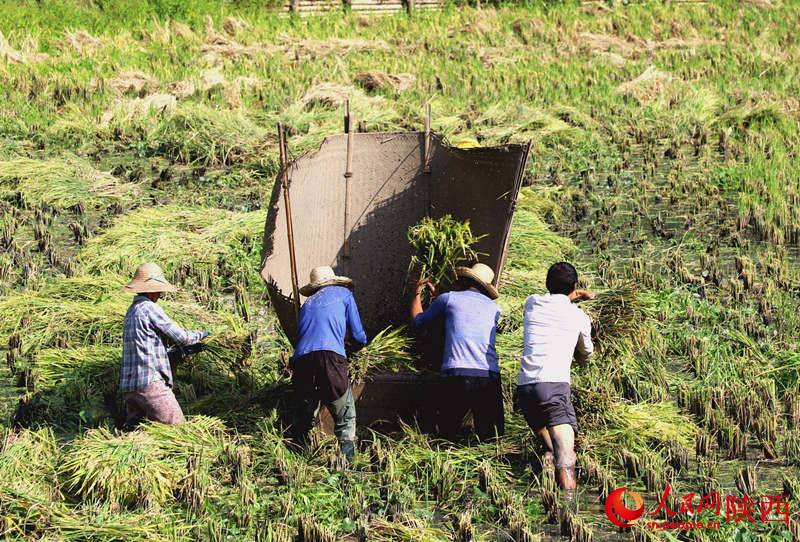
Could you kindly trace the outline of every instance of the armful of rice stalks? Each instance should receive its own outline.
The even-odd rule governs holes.
[[[435,220],[428,217],[423,218],[419,223],[409,228],[408,233],[408,239],[414,251],[413,255],[409,263],[408,272],[411,276],[415,271],[417,277],[427,277],[432,284],[446,286],[452,282],[455,276],[455,269],[458,264],[477,261],[481,254],[477,252],[472,248],[483,236],[475,236],[470,229],[469,221],[461,222],[448,215]]]

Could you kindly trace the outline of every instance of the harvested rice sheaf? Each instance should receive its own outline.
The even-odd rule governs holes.
[[[652,305],[643,294],[636,290],[634,286],[624,286],[599,293],[594,299],[580,303],[591,319],[594,338],[599,345],[607,344],[612,341],[633,341],[639,344],[644,344],[650,333],[648,322],[652,320]]]
[[[132,433],[115,434],[104,428],[90,430],[71,443],[59,468],[68,490],[82,498],[102,501],[113,509],[130,508],[157,508],[173,500],[175,489],[180,489],[186,480],[187,470],[187,458],[201,452],[202,464],[195,467],[208,470],[222,455],[231,440],[220,420],[200,416],[191,418],[181,425],[146,424]]]
[[[258,152],[264,149],[270,141],[274,143],[274,135],[252,121],[242,113],[215,109],[205,105],[192,103],[181,103],[149,136],[150,143],[173,158],[190,163],[198,163],[208,165],[230,165],[249,157],[255,158]]]
[[[400,372],[412,372],[417,371],[409,354],[409,350],[412,340],[403,334],[403,328],[394,329],[386,328],[373,337],[365,352],[352,355],[349,360],[349,368],[351,381],[355,384],[362,382],[367,375],[373,373]]]
[[[99,171],[85,160],[69,153],[58,158],[41,159],[19,158],[0,161],[0,199],[18,198],[30,205],[45,203],[59,207],[66,208],[81,203],[87,206],[108,205],[127,197],[135,197],[139,192],[139,187],[133,184],[121,182],[109,173]]]
[[[152,436],[139,432],[117,437],[104,428],[89,431],[74,441],[60,467],[68,489],[84,498],[108,502],[113,508],[142,506],[146,508],[163,505],[170,496],[178,475],[173,464],[159,451]]]
[[[472,246],[483,237],[474,235],[470,228],[469,221],[460,222],[448,214],[439,219],[433,219],[426,217],[408,230],[408,238],[414,250],[408,269],[409,275],[418,273],[420,277],[429,277],[433,284],[446,286],[452,283],[455,277],[456,266],[470,264],[478,260],[480,255]]]
[[[234,265],[239,261],[235,256],[242,253],[255,254],[258,239],[263,229],[263,212],[240,213],[216,209],[191,208],[175,206],[158,206],[135,211],[119,217],[111,228],[89,240],[79,255],[88,272],[114,271],[126,274],[144,261],[159,261],[169,278],[186,266],[186,273],[207,277],[220,271],[219,266]]]

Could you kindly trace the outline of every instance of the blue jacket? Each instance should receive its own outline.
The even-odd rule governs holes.
[[[348,288],[340,286],[327,286],[320,289],[306,300],[300,310],[298,324],[298,340],[293,357],[297,358],[314,351],[328,350],[346,356],[344,345],[345,334],[349,330],[352,340],[362,345],[366,344],[367,338],[363,328],[353,294]]]

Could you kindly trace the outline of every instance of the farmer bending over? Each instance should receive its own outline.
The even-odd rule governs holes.
[[[167,424],[177,424],[184,421],[184,416],[172,390],[173,378],[165,342],[169,340],[177,345],[186,346],[198,343],[209,333],[198,331],[187,331],[170,319],[157,302],[162,292],[173,292],[178,289],[166,280],[160,267],[153,263],[143,263],[137,269],[132,281],[122,287],[123,291],[137,293],[125,316],[123,336],[123,355],[120,379],[120,389],[124,396],[127,411],[126,426],[132,428],[145,419]]]
[[[574,440],[577,430],[577,420],[570,396],[570,371],[573,355],[580,363],[588,360],[594,350],[591,338],[591,323],[589,317],[571,302],[583,299],[591,299],[596,294],[576,289],[578,278],[575,268],[567,262],[557,262],[549,268],[546,279],[547,295],[534,294],[527,298],[524,309],[524,348],[518,380],[518,395],[521,409],[528,424],[540,438],[550,456],[554,455],[556,470],[556,479],[560,487],[565,490],[567,499],[571,499],[573,490],[576,486]]]
[[[471,268],[457,266],[455,290],[439,295],[423,313],[420,291],[427,286],[435,296],[435,288],[427,278],[420,279],[416,286],[416,294],[411,303],[412,327],[420,327],[440,317],[445,319],[445,342],[441,372],[443,388],[439,428],[441,435],[451,440],[458,434],[464,416],[468,410],[472,411],[476,432],[481,441],[504,434],[504,418],[500,376],[495,343],[496,326],[501,310],[494,301],[499,295],[492,283],[495,273],[485,264],[477,263]]]
[[[294,441],[301,445],[306,443],[309,431],[322,403],[326,405],[334,420],[334,432],[339,441],[342,454],[348,462],[352,462],[355,452],[356,414],[354,400],[349,382],[348,368],[344,341],[348,330],[353,341],[363,348],[367,340],[352,291],[353,281],[349,278],[335,275],[330,266],[315,267],[310,274],[310,282],[299,290],[301,294],[308,297],[299,312],[297,344],[291,362],[293,386],[296,398],[296,407],[293,428]]]

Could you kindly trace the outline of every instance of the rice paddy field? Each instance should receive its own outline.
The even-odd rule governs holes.
[[[7,1],[0,12],[0,350],[0,538],[5,540],[412,541],[458,540],[788,540],[800,538],[800,326],[798,320],[800,285],[800,5],[789,0],[642,2],[535,2],[528,5],[447,5],[444,10],[374,18],[341,12],[313,18],[284,17],[260,3],[181,0]],[[308,450],[296,451],[282,438],[289,397],[289,345],[276,322],[258,274],[266,208],[278,164],[277,122],[285,123],[293,155],[316,148],[324,136],[340,132],[346,98],[362,131],[420,130],[426,103],[432,104],[432,128],[452,141],[471,136],[484,145],[533,141],[498,300],[504,309],[497,339],[505,388],[507,435],[494,443],[445,443],[411,425],[383,432],[360,428],[358,457],[350,470],[339,471],[336,440],[317,431]],[[529,294],[543,291],[546,267],[561,258],[575,262],[583,286],[601,294],[581,305],[593,318],[598,352],[587,365],[573,368],[573,396],[581,428],[577,445],[580,491],[577,512],[561,503],[549,469],[533,470],[534,439],[512,402],[522,345],[522,305]],[[118,383],[123,318],[131,297],[119,291],[139,262],[156,259],[182,291],[163,300],[166,311],[186,327],[212,331],[208,348],[176,369],[176,394],[189,418],[174,428],[151,423],[130,434],[115,430],[125,414]],[[647,513],[657,509],[667,486],[671,521],[720,521],[720,529],[650,530],[645,523],[668,518],[664,508],[622,532],[607,519],[602,506],[612,490],[626,486],[643,496]],[[354,365],[354,378],[413,367],[404,332],[389,330]],[[762,523],[760,503],[769,495],[786,495],[788,519]],[[722,498],[720,516],[707,509],[691,515],[680,502],[694,492],[693,506],[715,490]],[[754,496],[750,518],[734,522],[725,496]]]

